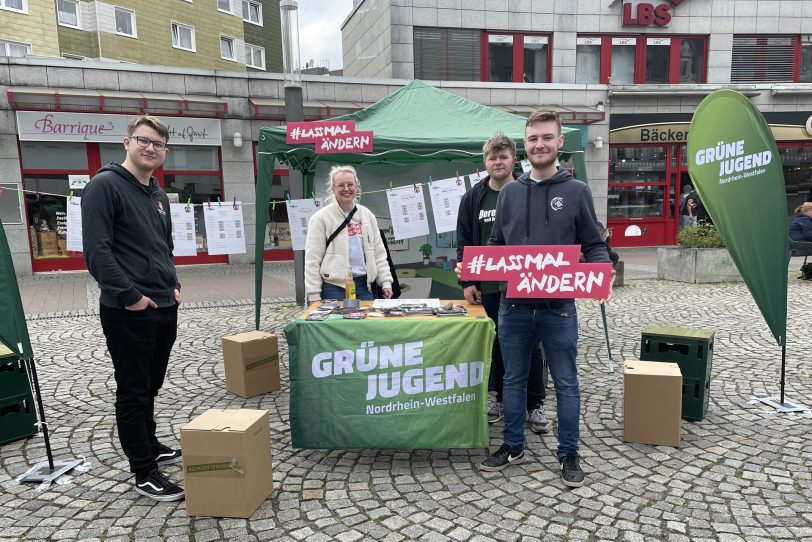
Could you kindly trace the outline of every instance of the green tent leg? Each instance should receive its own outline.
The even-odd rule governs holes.
[[[256,186],[255,263],[255,329],[259,331],[260,325],[264,254],[264,241],[266,233],[271,187],[273,178],[273,155],[261,153],[259,154],[258,175]]]

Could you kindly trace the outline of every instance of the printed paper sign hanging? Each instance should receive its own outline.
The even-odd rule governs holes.
[[[440,233],[454,231],[456,230],[458,214],[460,202],[466,191],[466,187],[462,177],[457,177],[434,181],[429,184],[429,192],[431,199],[436,232]]]
[[[373,152],[373,131],[355,131],[355,121],[351,120],[337,121],[289,122],[286,127],[286,144],[313,143],[316,154],[355,153]]]
[[[465,281],[507,281],[507,298],[581,298],[604,299],[608,296],[612,267],[612,263],[579,263],[581,249],[579,245],[469,246],[464,247],[461,279]]]
[[[395,239],[405,239],[429,234],[430,230],[427,215],[427,211],[421,184],[387,190],[387,198]]]
[[[195,227],[195,215],[193,207],[182,204],[170,203],[170,210],[172,221],[173,256],[197,256],[197,239]]]

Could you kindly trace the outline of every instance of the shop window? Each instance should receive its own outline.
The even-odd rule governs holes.
[[[779,153],[784,175],[787,199],[787,217],[793,217],[796,207],[806,201],[812,201],[812,145],[800,145],[791,147],[780,146]]]
[[[195,37],[195,27],[173,22],[171,25],[172,43],[174,48],[181,49],[194,52],[196,50]]]
[[[81,28],[80,23],[80,17],[79,4],[78,0],[57,0],[57,7],[58,23],[61,25],[79,29]]]
[[[3,224],[22,224],[22,213],[20,193],[21,186],[17,183],[0,183],[0,221]]]
[[[610,151],[610,177],[607,195],[607,210],[608,218],[613,219],[663,217],[665,210],[665,195],[667,175],[667,147],[613,147]]]
[[[85,144],[81,143],[46,142],[32,142],[24,141],[20,143],[23,170],[52,170],[56,171],[73,170],[88,170],[88,159]]]
[[[495,82],[519,82],[542,83],[549,82],[550,51],[549,42],[549,37],[545,35],[535,35],[513,34],[487,33],[487,44],[485,64],[488,68],[483,71],[483,80]]]
[[[731,82],[795,82],[794,69],[799,60],[795,54],[799,38],[795,36],[734,36],[732,50]]]
[[[636,36],[578,36],[576,48],[576,82],[625,85],[646,83],[655,84],[704,83],[706,78],[707,36],[661,36],[640,35]]]
[[[415,78],[420,79],[454,81],[478,81],[481,77],[481,31],[465,29],[431,28],[414,27],[414,60]]]
[[[799,82],[812,82],[812,36],[808,35],[802,37],[801,52],[801,58],[799,74]]]
[[[136,30],[135,13],[130,10],[115,6],[114,9],[115,18],[116,34],[134,38],[137,37]]]
[[[67,227],[67,201],[72,191],[75,196],[81,196],[82,191],[77,189],[71,190],[67,174],[24,174],[23,181],[26,192],[25,197],[28,221],[32,246],[32,255],[35,260],[59,258],[65,258],[69,256],[66,249]]]
[[[14,11],[18,11],[23,13],[27,13],[28,9],[27,0],[0,0],[0,9],[4,9]]]
[[[4,40],[0,40],[0,56],[15,57],[24,57],[27,55],[32,53],[32,49],[31,44],[22,43]]]
[[[262,26],[262,3],[252,0],[242,0],[242,17],[244,21],[261,26]]]
[[[173,146],[170,140],[169,150],[163,168],[166,171],[172,170],[195,171],[219,171],[217,147],[199,146]]]

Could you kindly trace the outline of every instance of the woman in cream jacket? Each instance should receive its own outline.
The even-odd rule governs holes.
[[[386,298],[392,297],[392,279],[387,260],[387,254],[380,235],[376,218],[369,209],[355,202],[360,192],[360,184],[355,169],[350,166],[334,166],[330,171],[327,187],[329,196],[324,207],[315,213],[309,221],[305,252],[305,288],[308,301],[323,299],[343,299],[345,295],[345,285],[349,269],[351,269],[356,288],[356,296],[360,299],[369,300],[374,299],[368,286],[375,281],[380,285]],[[328,246],[327,240],[342,224],[355,207],[351,220],[341,229]]]

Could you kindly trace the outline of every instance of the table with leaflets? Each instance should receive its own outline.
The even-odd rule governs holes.
[[[467,316],[408,315],[351,320],[334,313],[321,322],[304,319],[321,304],[316,302],[285,328],[289,351],[290,385],[290,421],[293,447],[337,449],[352,448],[458,448],[487,447],[489,442],[487,419],[487,387],[495,325],[486,315],[481,305],[470,305],[464,300],[451,302],[466,309]],[[361,302],[363,308],[373,302]]]

